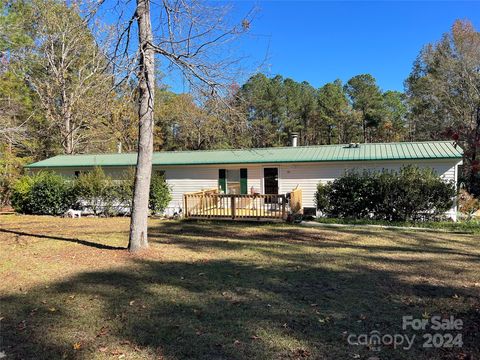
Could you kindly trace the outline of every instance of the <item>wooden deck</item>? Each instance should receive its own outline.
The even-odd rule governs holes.
[[[235,215],[232,214],[232,209],[228,208],[225,209],[213,208],[211,209],[205,209],[194,213],[190,213],[189,218],[226,218],[230,219],[235,218],[237,219],[242,218],[259,219],[263,218],[276,219],[283,219],[283,216],[280,216],[282,210],[268,208],[266,209],[245,209],[239,208],[235,209]]]
[[[184,194],[184,216],[187,218],[210,219],[208,218],[242,220],[240,219],[253,220],[259,220],[263,219],[274,220],[285,220],[292,211],[298,212],[302,208],[301,203],[301,190],[297,189],[295,194],[290,197],[295,203],[288,201],[286,194],[253,194],[249,195],[231,194],[219,194],[217,189],[211,189],[199,192]]]

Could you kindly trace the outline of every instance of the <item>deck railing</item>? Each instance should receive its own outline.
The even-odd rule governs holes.
[[[219,218],[242,219],[286,219],[287,215],[287,200],[285,194],[253,194],[249,195],[233,194],[220,194],[217,189],[212,189],[193,193],[188,193],[184,194],[184,214],[186,218]]]

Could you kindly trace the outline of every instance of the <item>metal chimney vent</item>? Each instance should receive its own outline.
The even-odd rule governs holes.
[[[298,133],[292,133],[291,136],[291,143],[292,147],[297,147],[298,145]]]

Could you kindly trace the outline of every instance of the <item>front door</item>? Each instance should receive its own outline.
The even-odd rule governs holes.
[[[278,183],[278,168],[264,168],[264,194],[278,194],[279,190]]]

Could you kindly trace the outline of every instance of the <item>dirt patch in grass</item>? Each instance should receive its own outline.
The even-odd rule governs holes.
[[[0,350],[9,358],[47,359],[67,358],[76,359],[351,359],[359,358],[404,359],[468,359],[480,356],[480,250],[478,236],[378,230],[300,228],[299,226],[237,223],[150,221],[150,250],[138,257],[127,253],[129,218],[99,219],[92,218],[72,219],[26,216],[1,216],[0,223]],[[422,318],[455,316],[463,321],[462,331],[440,331],[463,334],[463,347],[431,349],[422,348],[424,331],[402,330],[402,315]],[[368,334],[372,333],[417,335],[414,344],[409,351],[391,346],[362,346],[348,345],[349,334]]]

